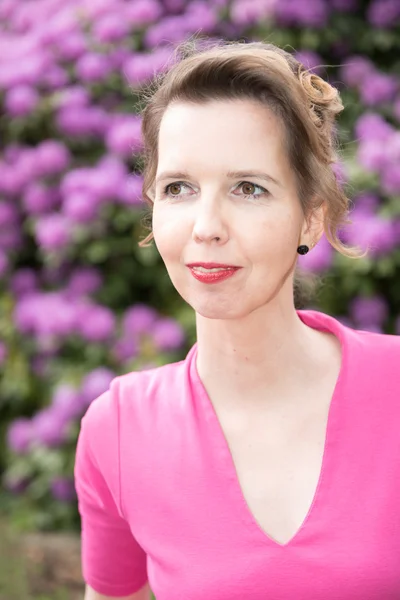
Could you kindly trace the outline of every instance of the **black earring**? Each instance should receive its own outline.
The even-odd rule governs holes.
[[[297,252],[302,255],[304,255],[308,253],[309,251],[309,247],[306,245],[301,245],[297,248]]]

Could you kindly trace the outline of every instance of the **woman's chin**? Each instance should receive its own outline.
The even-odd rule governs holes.
[[[222,320],[238,318],[243,315],[239,314],[238,308],[237,304],[236,307],[232,301],[224,304],[216,302],[206,302],[202,303],[197,301],[190,304],[196,313],[197,314],[205,318],[210,319]]]

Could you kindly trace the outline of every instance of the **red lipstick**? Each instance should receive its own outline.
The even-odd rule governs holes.
[[[241,267],[217,263],[192,263],[187,265],[195,279],[203,283],[218,283],[234,275]]]

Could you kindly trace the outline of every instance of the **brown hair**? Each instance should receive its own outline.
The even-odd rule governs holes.
[[[143,95],[145,106],[142,110],[142,132],[144,147],[142,158],[144,165],[142,195],[151,208],[153,202],[152,195],[158,160],[158,136],[162,117],[168,106],[173,102],[181,101],[202,104],[214,100],[251,99],[269,107],[281,120],[287,133],[285,142],[290,162],[295,172],[299,198],[306,216],[325,201],[327,206],[324,224],[325,234],[332,246],[343,255],[352,258],[364,256],[358,248],[345,246],[338,237],[340,227],[351,222],[347,219],[349,201],[331,165],[338,160],[335,118],[344,109],[338,91],[323,79],[309,71],[289,53],[272,44],[256,41],[248,43],[241,41],[214,41],[199,50],[194,39],[180,44],[176,49],[174,58],[181,54],[180,60],[176,60],[163,72],[156,76]],[[151,232],[139,245],[144,248],[153,237]]]

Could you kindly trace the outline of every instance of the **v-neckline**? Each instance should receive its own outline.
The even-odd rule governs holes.
[[[213,428],[213,434],[225,460],[225,470],[222,470],[230,481],[233,489],[234,498],[238,503],[239,514],[246,522],[252,531],[258,535],[266,543],[282,549],[294,545],[305,531],[307,526],[312,520],[320,504],[324,489],[330,486],[328,480],[332,470],[331,464],[336,452],[334,446],[336,438],[333,434],[335,429],[333,423],[337,423],[340,407],[340,400],[345,396],[344,391],[346,380],[346,366],[348,362],[349,348],[344,330],[344,326],[332,317],[320,312],[308,310],[296,310],[298,316],[306,325],[318,330],[332,333],[338,338],[341,348],[341,363],[339,372],[330,402],[325,433],[325,439],[321,467],[317,483],[311,503],[303,520],[297,529],[288,541],[282,543],[275,539],[263,529],[255,517],[249,506],[242,490],[231,451],[215,409],[197,370],[197,342],[193,347],[191,353],[191,375],[192,383],[196,385],[199,396],[204,405],[209,426]]]

